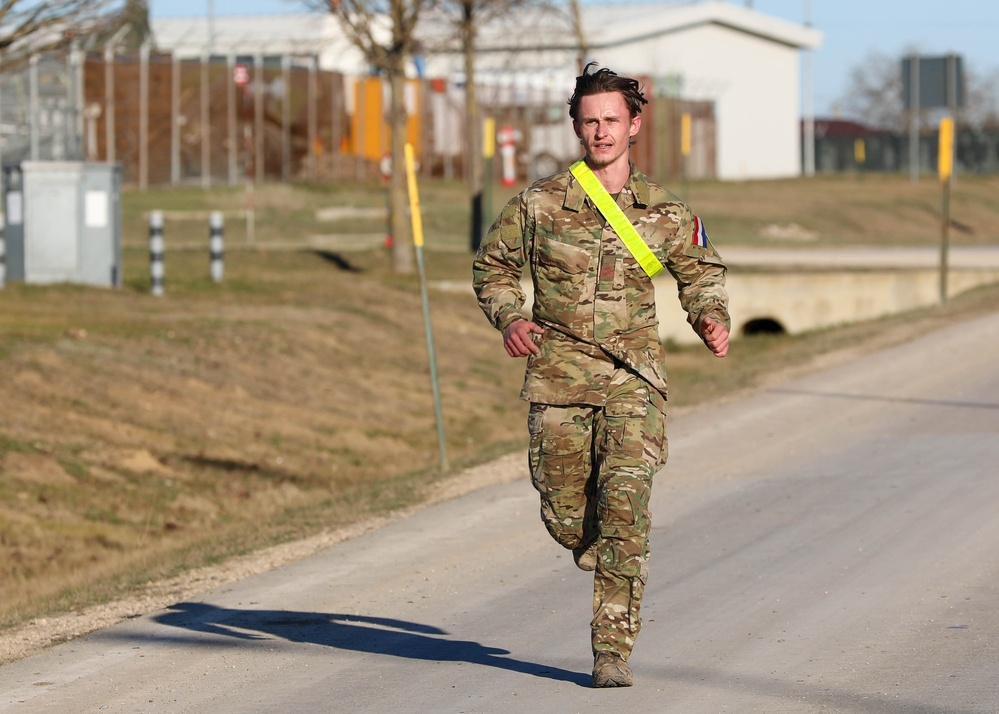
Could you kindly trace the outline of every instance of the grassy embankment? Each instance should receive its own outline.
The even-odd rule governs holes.
[[[389,511],[422,499],[428,484],[441,479],[418,286],[415,276],[394,275],[382,241],[384,217],[362,215],[320,222],[315,210],[336,206],[384,207],[381,186],[308,187],[276,185],[257,189],[256,238],[246,239],[242,189],[127,192],[123,197],[124,287],[119,290],[9,284],[0,293],[0,580],[0,626],[116,596],[153,578]],[[931,178],[912,186],[907,178],[866,176],[733,184],[691,183],[686,197],[703,217],[723,255],[726,245],[759,243],[767,226],[795,224],[819,236],[807,245],[936,245],[939,238],[940,186]],[[525,405],[516,400],[523,364],[508,358],[468,292],[430,290],[451,471],[523,447]],[[673,349],[669,364],[674,408],[682,409],[762,384],[823,354],[903,337],[898,325],[934,324],[995,307],[999,292],[992,288],[952,302],[947,308],[797,337],[737,339],[728,360],[712,360],[702,348]],[[460,184],[428,183],[421,186],[430,280],[468,281],[466,195]],[[961,178],[952,198],[954,244],[999,244],[999,179]],[[152,209],[166,210],[166,296],[149,295],[146,213]],[[225,281],[216,285],[208,278],[207,219],[169,213],[222,209],[227,213]]]

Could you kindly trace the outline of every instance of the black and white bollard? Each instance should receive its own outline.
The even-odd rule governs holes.
[[[4,235],[0,234],[0,287],[5,286],[6,272],[6,240]]]
[[[223,216],[221,212],[215,211],[210,214],[210,238],[209,242],[210,260],[210,271],[211,279],[217,283],[222,281],[224,270],[224,262],[223,258],[224,240],[223,236],[224,222]]]
[[[165,275],[164,258],[163,215],[161,211],[151,211],[149,218],[150,273],[151,281],[151,291],[154,296],[162,296],[164,292],[164,279]]]

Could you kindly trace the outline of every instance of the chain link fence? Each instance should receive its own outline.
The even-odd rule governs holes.
[[[314,56],[206,55],[194,60],[142,50],[137,52],[68,52],[34,56],[23,68],[0,75],[0,163],[14,163],[26,160],[65,160],[119,163],[123,183],[141,188],[163,185],[232,185],[245,181],[376,181],[385,171],[390,148],[387,82],[377,77],[351,77],[317,68]],[[517,181],[550,174],[578,157],[579,147],[567,114],[568,87],[526,79],[476,85],[483,117],[492,117],[498,130],[516,137],[514,172]],[[440,79],[407,80],[407,140],[414,145],[422,174],[464,180],[468,166],[464,85]],[[702,140],[697,143],[699,154],[685,169],[695,178],[714,177],[714,106],[696,106],[671,96],[658,96],[646,109],[648,130],[640,139],[635,159],[646,171],[663,180],[676,180],[684,169],[679,158],[681,113],[693,111]],[[497,180],[508,178],[509,164],[496,163]]]

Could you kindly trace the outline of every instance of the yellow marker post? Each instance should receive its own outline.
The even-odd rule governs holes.
[[[942,186],[942,215],[940,269],[940,305],[946,304],[948,297],[948,265],[950,210],[950,197],[953,169],[954,145],[954,122],[952,117],[945,117],[940,121],[938,148],[938,171]]]
[[[483,175],[483,202],[481,235],[485,236],[492,218],[492,192],[494,176],[495,136],[496,136],[495,119],[491,117],[484,118],[483,139],[484,170]]]
[[[484,121],[484,144],[483,153],[485,158],[492,159],[495,154],[495,119],[491,117],[487,117]]]
[[[423,230],[415,171],[414,151],[411,144],[406,143],[404,148],[413,237],[416,254],[427,343],[435,413],[437,425],[441,469],[443,474],[449,470],[446,449],[440,393],[428,299],[423,253]]]
[[[859,180],[864,178],[864,166],[866,162],[866,144],[864,138],[857,138],[854,142],[854,162]]]
[[[684,112],[681,117],[681,162],[682,182],[684,187],[685,201],[688,197],[687,181],[688,167],[688,158],[691,151],[692,137],[691,116],[689,112]]]
[[[691,151],[691,117],[690,113],[683,113],[681,119],[681,152],[684,157],[688,156]]]
[[[949,117],[941,119],[939,130],[939,143],[938,166],[939,174],[941,181],[948,181],[952,175],[953,165],[954,123],[953,118]]]

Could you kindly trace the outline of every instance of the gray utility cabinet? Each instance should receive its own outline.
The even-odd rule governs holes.
[[[115,164],[80,162],[26,161],[3,166],[6,254],[6,280],[42,284],[62,282],[114,287],[121,285],[120,167]]]

